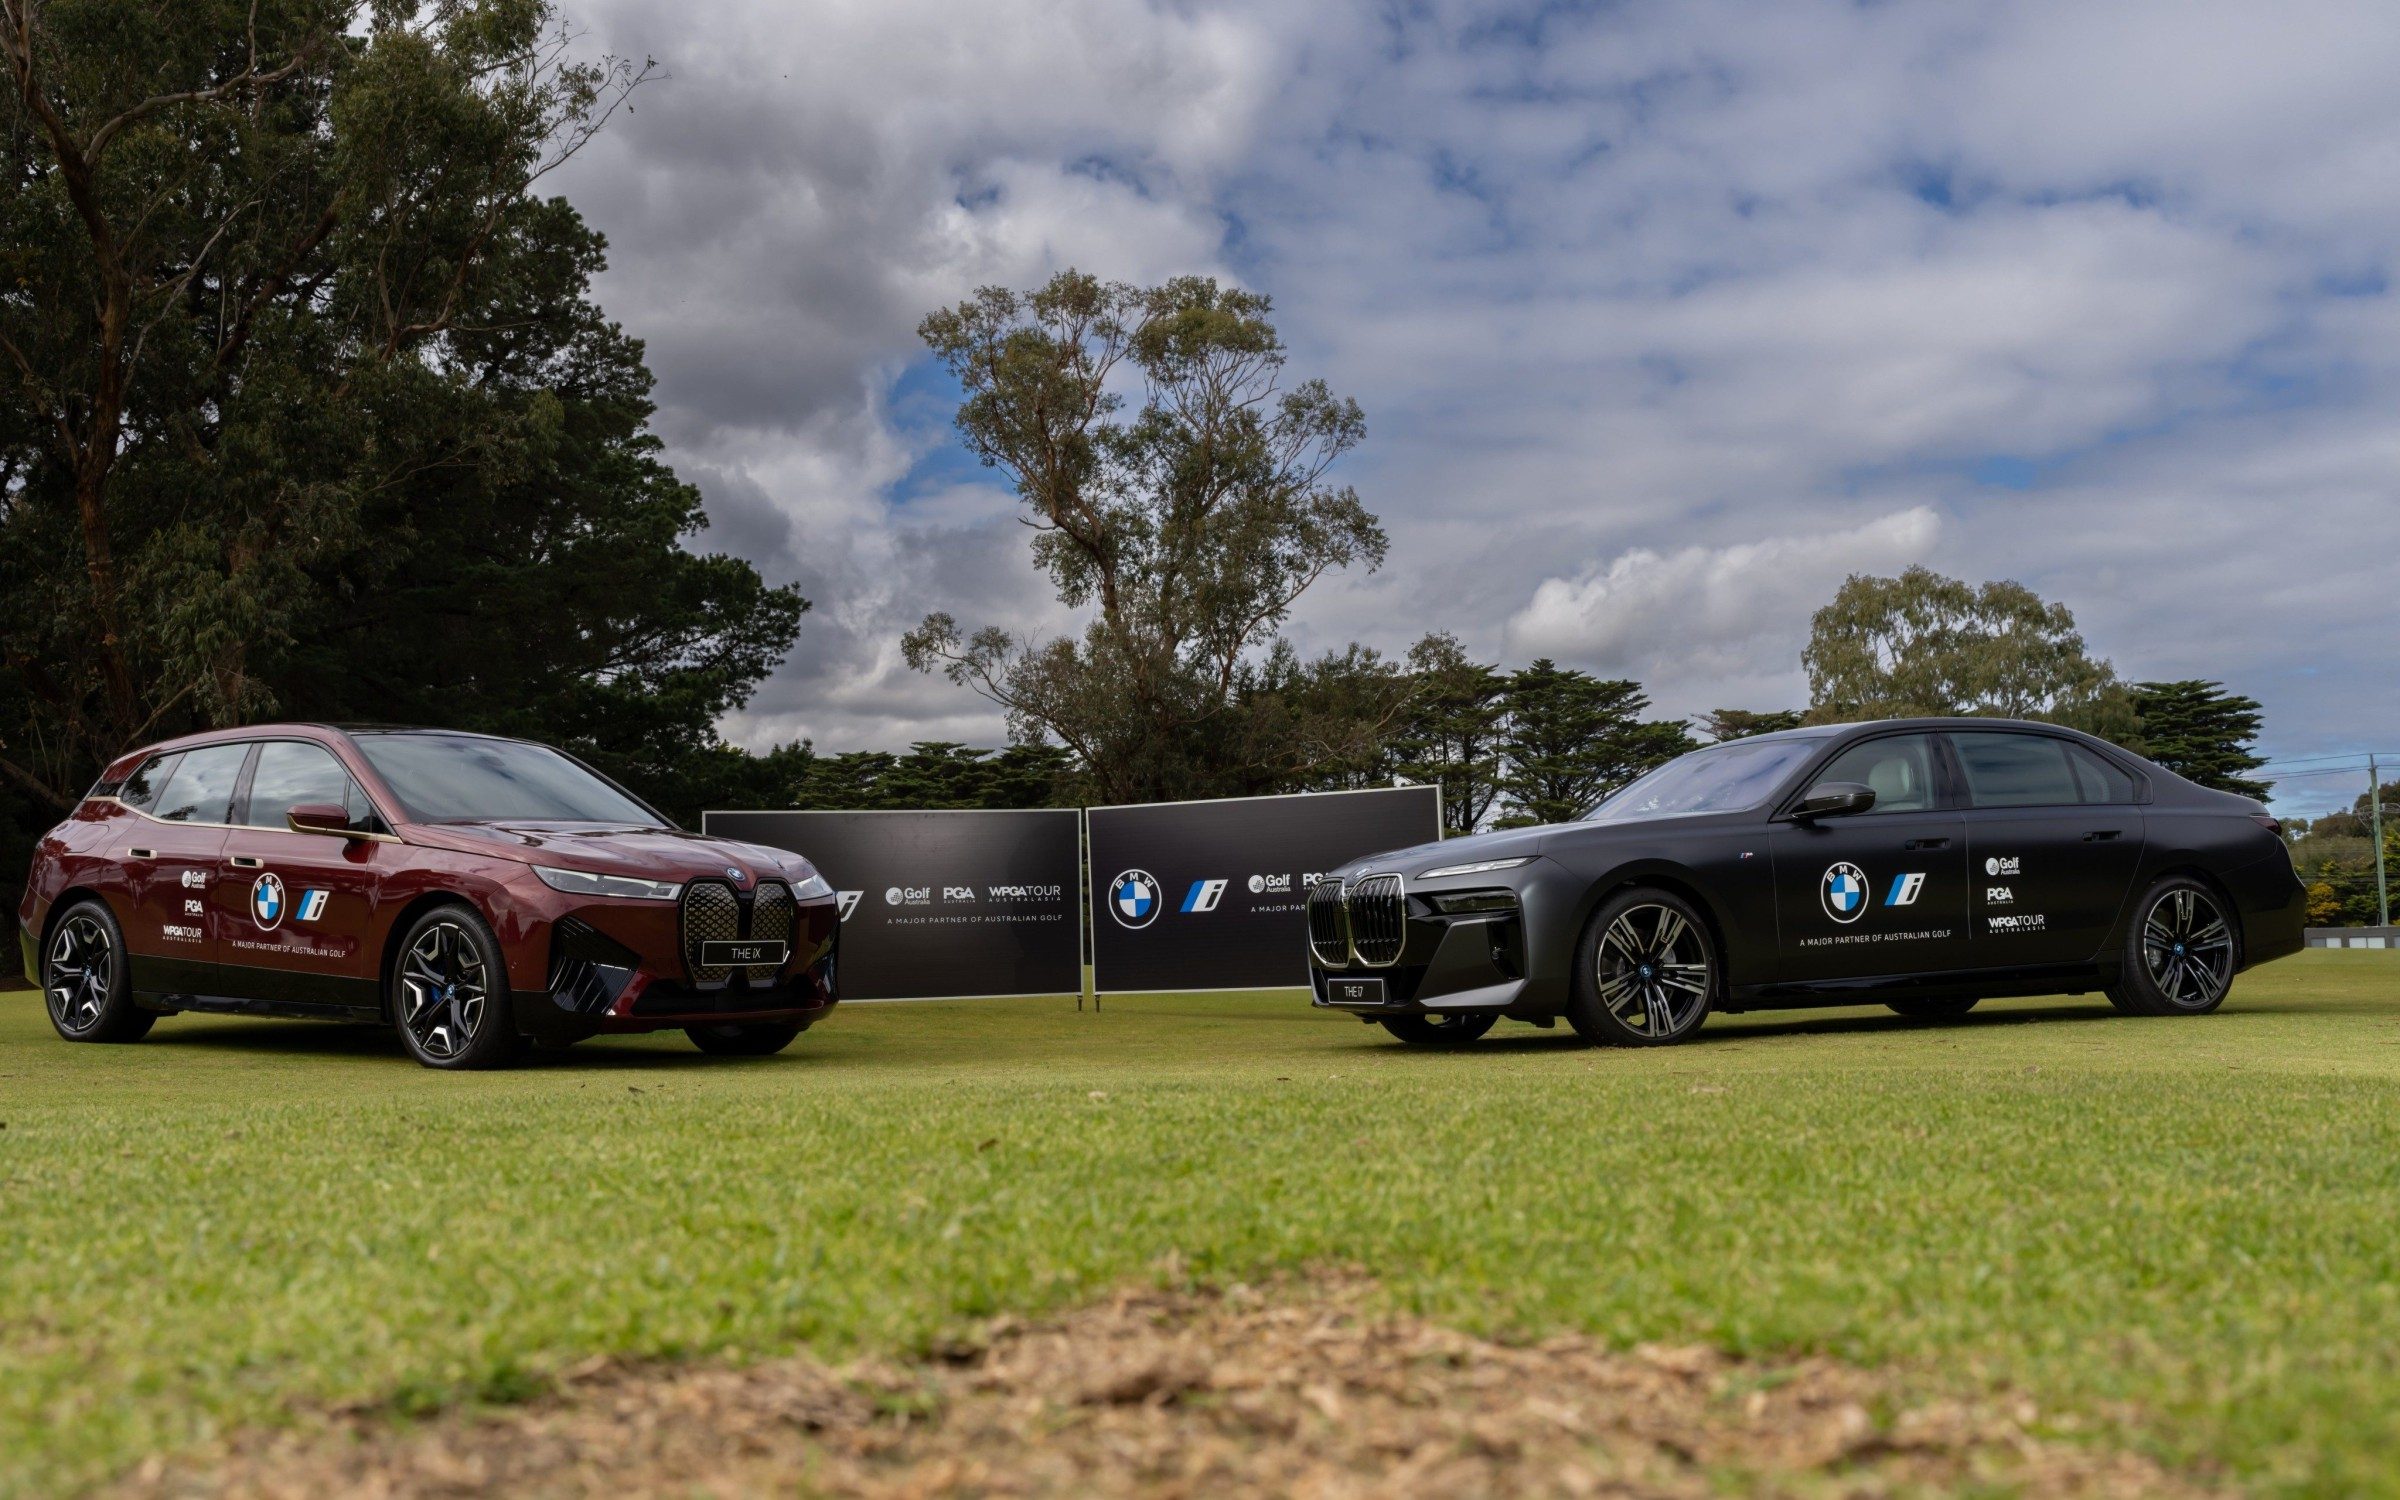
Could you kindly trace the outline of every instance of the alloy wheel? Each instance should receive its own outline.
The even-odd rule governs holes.
[[[1694,1023],[1706,1008],[1710,993],[1710,965],[1704,938],[1682,914],[1664,905],[1646,904],[1629,907],[1610,923],[1597,948],[1595,977],[1600,1000],[1616,1020],[1630,1030],[1651,1037],[1671,1037]]]
[[[109,933],[94,916],[78,914],[64,922],[54,937],[45,985],[46,997],[55,1021],[62,1030],[78,1034],[92,1030],[100,1022],[102,1011],[112,991],[117,959]]]
[[[2142,930],[2143,959],[2154,987],[2168,1003],[2180,1009],[2203,1009],[2218,1002],[2231,982],[2235,951],[2233,936],[2225,916],[2208,894],[2185,884],[2165,892],[2146,913]]]
[[[469,933],[456,922],[442,921],[429,925],[416,938],[403,958],[400,977],[403,1002],[402,1023],[426,1056],[444,1061],[456,1057],[468,1046],[481,1026],[488,1001],[487,973],[481,950]]]

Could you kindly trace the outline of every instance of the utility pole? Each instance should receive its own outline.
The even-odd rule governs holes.
[[[2391,920],[2386,881],[2380,786],[2376,757],[2369,754],[2369,802],[2372,845],[2375,859],[2379,927],[2390,928]]]

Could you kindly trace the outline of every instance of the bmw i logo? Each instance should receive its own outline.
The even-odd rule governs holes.
[[[1133,868],[1118,875],[1110,887],[1108,903],[1112,915],[1121,926],[1131,929],[1147,927],[1156,919],[1161,906],[1159,882],[1149,872]]]
[[[1841,862],[1830,866],[1822,877],[1820,895],[1825,912],[1836,922],[1846,924],[1856,921],[1866,909],[1868,884],[1864,873],[1856,864]]]
[[[260,875],[254,883],[251,899],[251,906],[255,923],[262,930],[273,930],[280,925],[285,909],[285,889],[280,877],[270,872]]]

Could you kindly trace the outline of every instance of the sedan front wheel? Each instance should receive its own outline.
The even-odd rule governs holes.
[[[1717,998],[1722,981],[1713,939],[1700,913],[1678,895],[1655,889],[1634,889],[1610,898],[1594,915],[1579,940],[1566,1015],[1576,1032],[1589,1042],[1636,1046],[1662,1045],[1683,1041],[1699,1029]]]

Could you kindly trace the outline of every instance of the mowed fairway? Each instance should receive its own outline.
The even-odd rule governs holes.
[[[2096,999],[1999,1003],[1952,1027],[1916,1027],[1880,1011],[1717,1018],[1693,1045],[1661,1052],[1586,1050],[1559,1032],[1506,1026],[1464,1053],[1420,1053],[1292,997],[1141,997],[1079,1015],[1070,1001],[855,1006],[766,1062],[705,1060],[677,1035],[587,1046],[511,1074],[450,1076],[419,1070],[387,1035],[306,1024],[175,1018],[131,1048],[56,1042],[29,991],[0,998],[0,1487],[49,1494],[235,1427],[356,1400],[412,1411],[538,1392],[549,1373],[599,1352],[743,1359],[794,1349],[907,1351],[977,1315],[1056,1308],[1147,1277],[1223,1281],[1306,1264],[1362,1266],[1391,1303],[1475,1331],[1711,1342],[1739,1354],[1823,1353],[1969,1391],[2014,1384],[2086,1432],[2261,1491],[2400,1493],[2400,954],[2317,952],[2248,975],[2222,1014],[2195,1022],[2121,1019]]]

